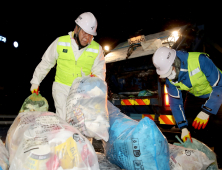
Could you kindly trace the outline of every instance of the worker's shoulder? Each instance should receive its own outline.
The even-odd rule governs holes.
[[[70,38],[70,35],[62,35],[64,36],[59,36],[58,39],[61,39]]]
[[[177,52],[176,50],[176,55],[180,57],[188,57],[188,53],[189,54],[187,51],[179,50]]]
[[[212,60],[207,56],[209,55],[205,53],[201,53],[199,56],[199,61],[205,62],[209,62],[209,60]]]
[[[91,43],[91,45],[95,46],[99,46],[101,49],[101,45],[97,42],[93,40]]]

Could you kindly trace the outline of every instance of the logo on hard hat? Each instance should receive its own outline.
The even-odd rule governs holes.
[[[167,59],[169,59],[171,55],[170,51],[167,57]]]
[[[81,21],[82,17],[81,16],[78,17]]]
[[[91,27],[93,31],[94,27],[95,26]]]

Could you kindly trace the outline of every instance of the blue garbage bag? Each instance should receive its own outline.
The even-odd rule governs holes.
[[[190,148],[193,149],[198,150],[206,154],[206,155],[209,159],[210,160],[214,160],[214,162],[206,169],[209,170],[218,170],[217,160],[216,155],[208,146],[198,140],[194,138],[192,138],[192,142],[193,140],[192,144],[189,138],[188,138],[186,142],[183,143],[179,138],[178,136],[175,137],[178,139],[180,143],[174,143],[174,145],[181,146],[186,148]]]
[[[106,156],[110,162],[124,169],[131,170],[170,170],[169,161],[169,148],[168,143],[165,137],[158,128],[154,122],[150,119],[146,117],[139,122],[132,119],[120,112],[120,110],[113,105],[109,101],[107,106],[109,114],[110,124],[109,135],[109,139],[107,143],[104,143],[105,152]]]

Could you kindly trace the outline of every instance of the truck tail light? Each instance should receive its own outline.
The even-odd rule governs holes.
[[[169,102],[169,98],[167,90],[166,85],[164,85],[164,98],[165,106],[170,106]]]

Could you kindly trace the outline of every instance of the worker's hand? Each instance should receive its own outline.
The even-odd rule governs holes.
[[[39,86],[35,84],[32,84],[31,89],[30,88],[31,93],[35,93],[38,94]]]
[[[192,139],[190,133],[187,128],[183,128],[182,131],[181,135],[181,139],[185,142],[187,139],[188,137],[191,141],[192,144]]]
[[[205,128],[209,120],[209,115],[206,113],[202,111],[197,115],[197,116],[193,122],[192,125],[195,129],[199,129],[198,130],[202,128],[203,130]]]

